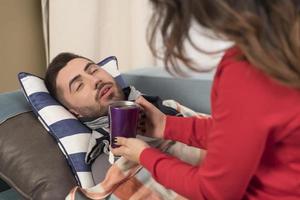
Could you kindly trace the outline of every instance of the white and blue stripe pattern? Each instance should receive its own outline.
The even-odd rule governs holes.
[[[113,76],[116,81],[117,84],[122,88],[124,88],[128,86],[125,82],[118,69],[118,65],[117,58],[115,56],[111,56],[109,57],[108,57],[99,62],[98,65],[102,67],[105,70]]]
[[[43,79],[34,75],[22,71],[18,76],[23,89],[24,94],[31,105],[34,112],[47,131],[56,139],[60,148],[65,155],[68,162],[80,186],[84,188],[94,186],[91,170],[90,166],[85,163],[85,155],[86,155],[91,134],[91,130],[85,126],[72,114],[66,109],[50,95],[46,87]],[[116,81],[122,88],[127,87],[117,67],[117,57],[111,56],[98,63],[104,69],[114,77]]]

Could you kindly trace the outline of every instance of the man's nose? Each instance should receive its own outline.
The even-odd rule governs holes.
[[[102,82],[101,79],[95,76],[90,76],[90,79],[91,85],[94,89],[98,88],[98,87],[101,83]]]

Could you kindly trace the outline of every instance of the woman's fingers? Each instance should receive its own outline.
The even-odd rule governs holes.
[[[115,137],[115,144],[118,145],[123,146],[127,146],[127,143],[128,139],[124,137]]]
[[[137,133],[137,134],[145,136],[147,136],[146,133],[146,129],[144,128],[138,128]]]
[[[145,117],[144,119],[140,119],[138,122],[138,127],[145,127],[146,121]]]
[[[144,108],[144,112],[146,116],[145,119],[145,123],[143,126],[142,122],[138,127],[140,128],[138,129],[142,134],[143,135],[153,137],[161,138],[163,137],[163,133],[164,127],[165,126],[166,116],[157,108],[141,96],[135,101],[135,102]],[[142,118],[143,118],[141,115],[141,121],[143,121]],[[144,126],[144,130],[143,128]]]
[[[120,145],[120,147],[111,149],[112,153],[115,155],[123,156],[124,157],[129,160],[139,163],[139,159],[140,155],[144,149],[149,147],[149,145],[143,141],[139,139],[135,138],[129,138],[117,137],[116,140],[116,144],[119,145]]]
[[[139,122],[144,121],[145,121],[146,117],[145,113],[142,111],[140,111],[139,116]]]
[[[121,137],[115,137],[115,144],[121,146],[116,148],[111,148],[112,153],[115,155],[124,155],[124,152],[126,152],[127,144],[127,138]]]
[[[145,128],[146,122],[146,116],[144,111],[142,110],[140,110],[138,124],[137,129],[137,133],[141,135],[144,135],[146,131],[146,126]]]
[[[146,116],[144,112],[142,111],[139,112],[138,126],[143,126],[144,125],[146,120]]]
[[[150,109],[154,106],[143,97],[141,96],[138,98],[137,98],[135,102],[140,105],[142,106],[145,111],[145,112],[149,110],[152,110]]]
[[[111,151],[114,155],[119,156],[124,156],[124,152],[126,152],[126,148],[128,147],[121,146],[116,148],[111,148]]]

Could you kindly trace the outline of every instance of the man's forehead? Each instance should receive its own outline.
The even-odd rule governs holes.
[[[57,87],[61,89],[62,89],[68,86],[69,81],[75,76],[76,76],[82,72],[87,64],[92,62],[84,58],[75,58],[71,60],[58,72],[58,74],[56,79]]]
[[[67,65],[63,68],[76,68],[74,67],[78,68],[85,67],[87,63],[93,63],[93,62],[87,59],[83,58],[75,58],[71,60],[66,64]]]

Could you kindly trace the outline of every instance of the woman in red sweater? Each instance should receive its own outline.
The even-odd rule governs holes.
[[[114,154],[122,155],[131,160],[138,162],[150,171],[155,179],[163,185],[190,199],[200,200],[205,199],[217,200],[221,199],[232,200],[236,199],[287,200],[293,200],[300,199],[300,52],[300,0],[152,0],[154,7],[154,13],[151,23],[150,45],[155,55],[155,42],[156,32],[161,33],[164,48],[164,61],[170,72],[183,73],[177,66],[178,59],[195,71],[200,71],[186,55],[184,49],[183,41],[188,41],[194,44],[189,35],[192,21],[212,30],[221,37],[235,42],[235,46],[227,50],[217,69],[215,76],[211,94],[212,115],[208,118],[183,118],[166,116],[142,98],[136,101],[145,108],[146,120],[144,125],[145,135],[179,141],[192,146],[207,149],[206,159],[198,166],[190,165],[150,147],[145,143],[137,139],[116,138],[116,143],[122,146],[113,150]]]

